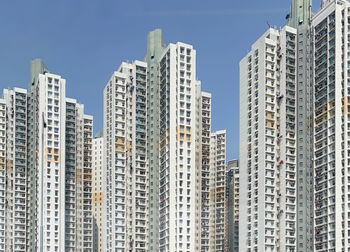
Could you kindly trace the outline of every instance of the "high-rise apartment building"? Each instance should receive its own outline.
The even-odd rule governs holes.
[[[103,252],[103,236],[104,232],[103,227],[103,214],[104,216],[103,207],[104,196],[103,193],[103,181],[104,183],[103,174],[104,167],[103,164],[103,132],[98,132],[93,140],[93,150],[92,155],[93,165],[92,190],[93,224],[93,241],[94,251]]]
[[[200,123],[201,134],[199,138],[201,143],[201,193],[200,198],[201,204],[200,208],[201,214],[201,247],[200,251],[224,251],[225,247],[225,229],[226,224],[225,209],[226,205],[225,201],[226,179],[226,131],[224,130],[211,133],[211,94],[206,92],[201,92],[199,103]]]
[[[37,111],[38,107],[39,88],[35,85],[38,81],[39,75],[49,72],[47,68],[41,60],[38,59],[31,62],[30,79],[28,91],[27,108],[28,112],[27,129],[28,150],[27,155],[27,247],[29,251],[37,251],[39,241],[38,234],[43,232],[41,228],[40,228],[38,211],[37,197],[39,197],[39,180],[42,176],[39,177],[39,154],[35,151],[39,149],[39,136],[37,135],[38,127],[44,127],[43,118],[35,113],[34,117],[34,111]],[[56,231],[57,237],[59,233]]]
[[[1,228],[0,235],[0,251],[26,251],[26,177],[27,141],[27,91],[19,88],[14,88],[13,90],[5,89],[3,92],[3,99],[0,100],[0,138],[0,189],[1,187],[0,195],[1,199],[0,208],[0,224]]]
[[[225,194],[226,202],[226,216],[225,237],[226,238],[225,245],[225,251],[231,252],[235,251],[239,251],[239,160],[229,160],[227,164],[226,175],[226,196]]]
[[[320,11],[311,16],[311,1],[307,0],[302,1],[292,0],[291,12],[288,16],[288,25],[296,29],[297,33],[296,77],[296,102],[295,106],[296,126],[296,189],[296,212],[297,218],[296,233],[297,251],[328,251],[347,250],[346,235],[347,231],[344,225],[346,213],[343,201],[346,197],[344,190],[346,174],[343,166],[346,161],[344,156],[346,152],[342,146],[346,141],[345,136],[347,91],[344,83],[346,79],[346,65],[345,58],[341,55],[347,55],[347,49],[343,38],[347,33],[347,16],[349,5],[348,1],[323,0]],[[284,66],[281,71],[289,71]]]
[[[64,248],[67,251],[92,251],[92,221],[91,198],[91,169],[92,137],[92,117],[84,114],[83,105],[77,104],[75,100],[67,99],[65,95],[65,81],[61,76],[49,73],[47,69],[41,60],[34,60],[31,65],[31,80],[29,85],[27,130],[28,138],[27,187],[27,250],[34,251],[58,251]]]
[[[93,121],[92,117],[84,114],[84,105],[78,103],[73,99],[66,98],[66,111],[65,132],[66,136],[65,141],[65,161],[66,165],[65,176],[65,239],[65,251],[92,251],[93,245],[93,228],[92,205],[92,147]]]
[[[211,172],[212,179],[211,196],[209,197],[214,197],[213,206],[214,215],[213,216],[214,222],[213,224],[215,228],[210,231],[213,232],[214,239],[212,244],[215,244],[211,251],[224,251],[225,247],[225,208],[226,200],[225,202],[226,180],[226,130],[222,130],[212,133],[211,134],[210,153],[211,167],[212,165]]]
[[[148,33],[147,48],[147,52],[144,60],[147,64],[148,68],[147,69],[147,158],[149,173],[149,197],[148,201],[149,217],[149,252],[159,252],[159,174],[159,117],[159,63],[158,61],[160,56],[166,47],[164,41],[161,29],[157,29]]]
[[[106,234],[103,241],[104,251],[148,251],[148,176],[146,156],[146,129],[147,103],[146,105],[147,91],[146,87],[147,79],[147,64],[136,60],[133,64],[126,63],[122,63],[118,70],[114,73],[104,89],[104,157],[103,164],[106,170],[103,176],[106,180],[103,195],[105,195],[104,201],[105,215],[105,228]]]
[[[322,0],[321,10],[311,16],[311,1],[299,1],[293,0],[288,25],[297,29],[297,44],[296,67],[297,93],[295,106],[297,122],[295,131],[296,137],[296,169],[297,173],[296,188],[297,240],[297,251],[349,251],[348,203],[347,186],[348,170],[345,166],[348,162],[346,146],[347,145],[348,111],[349,90],[347,86],[348,77],[348,47],[346,43],[349,30],[349,17],[350,5],[348,1]],[[287,72],[289,64],[279,69]],[[248,202],[241,203],[242,213],[245,207]],[[242,72],[241,79],[247,77],[247,72]],[[283,139],[286,135],[281,133],[279,138]],[[288,183],[280,183],[287,188]],[[245,100],[243,92],[240,99]],[[289,54],[282,54],[281,59]],[[288,87],[289,83],[287,81],[284,86]],[[246,145],[241,142],[241,148]],[[244,177],[243,182],[248,178]],[[245,195],[240,199],[244,200]],[[282,94],[287,98],[286,94]]]
[[[239,243],[241,251],[296,251],[296,222],[297,218],[296,205],[297,190],[296,181],[296,114],[297,96],[296,91],[297,29],[286,26],[280,30],[270,28],[267,32],[254,43],[249,53],[240,62],[240,187],[240,210]]]
[[[307,0],[299,1],[293,0],[291,6],[291,11],[288,20],[288,25],[297,29],[297,57],[296,61],[297,69],[297,83],[296,87],[297,97],[296,115],[297,125],[297,154],[296,158],[297,180],[297,224],[296,228],[297,232],[297,251],[304,252],[312,251],[313,247],[313,218],[310,217],[313,216],[313,182],[312,145],[313,137],[312,124],[313,110],[312,101],[313,97],[312,86],[312,56],[311,39],[312,35],[310,27],[311,21],[311,1]]]
[[[6,221],[5,208],[5,201],[6,175],[6,165],[7,167],[6,160],[6,136],[7,132],[6,127],[6,102],[4,99],[0,99],[0,176],[0,184],[1,188],[0,197],[2,204],[0,204],[1,213],[0,216],[0,225],[1,229],[0,232],[0,249],[1,251],[5,251],[6,245],[6,240],[5,225]],[[25,148],[24,151],[26,153]]]
[[[226,176],[226,193],[225,197],[226,201],[226,210],[225,243],[225,252],[239,252],[239,160],[230,160],[227,165]]]
[[[313,56],[314,98],[313,102],[314,112],[313,124],[314,140],[313,146],[314,150],[313,162],[315,179],[314,184],[314,251],[350,251],[350,227],[349,220],[350,216],[349,205],[349,166],[350,162],[348,149],[349,145],[349,96],[350,92],[349,85],[350,52],[348,40],[350,29],[350,3],[346,1],[323,1],[321,10],[314,15],[312,20],[313,42]]]
[[[202,151],[201,174],[201,239],[201,247],[200,251],[203,252],[209,251],[210,245],[210,241],[214,241],[214,235],[211,235],[215,230],[214,225],[214,217],[210,215],[210,210],[213,205],[211,205],[210,190],[213,183],[213,179],[210,168],[212,167],[210,162],[211,130],[211,94],[206,92],[202,92],[201,95],[200,109],[201,113],[201,126],[202,132],[201,139]],[[211,230],[210,227],[214,227]],[[212,239],[210,239],[210,235],[212,237]]]
[[[65,157],[64,153],[65,149],[65,80],[59,76],[47,72],[38,74],[34,82],[30,84],[28,116],[28,133],[29,147],[28,180],[31,186],[35,186],[29,195],[34,204],[30,206],[29,212],[29,216],[34,216],[35,222],[32,227],[34,232],[33,250],[37,250],[42,247],[45,250],[50,250],[57,251],[61,248],[65,247],[65,192]]]
[[[165,47],[161,30],[157,29],[149,34],[147,53],[145,57],[146,62],[122,63],[118,70],[112,75],[104,90],[104,99],[103,168],[103,194],[104,218],[103,251],[177,251],[181,252],[196,251],[224,251],[225,193],[226,131],[221,131],[211,135],[211,94],[201,91],[201,83],[196,78],[196,52],[191,45],[179,42]],[[211,146],[216,146],[212,151]]]
[[[81,244],[77,244],[75,251],[82,251],[87,252],[92,251],[93,247],[93,227],[92,204],[92,150],[93,128],[93,117],[90,115],[84,114],[82,119],[83,125],[82,124],[83,131],[80,133],[83,138],[83,145],[80,147],[83,147],[82,154],[83,152],[83,167],[82,171],[83,191],[81,197],[78,190],[78,201],[81,200],[83,201],[82,207],[83,211],[80,221],[78,215],[78,227],[77,232],[82,232],[82,240]],[[78,148],[79,153],[81,149]],[[79,131],[78,127],[77,129],[78,133]]]
[[[159,128],[160,132],[159,167],[160,194],[159,197],[160,203],[159,212],[160,216],[159,223],[159,251],[163,252],[168,251],[198,251],[200,246],[200,201],[200,152],[199,147],[196,142],[201,139],[196,139],[199,129],[197,119],[197,105],[199,95],[197,91],[197,86],[200,83],[195,79],[196,73],[196,52],[191,45],[178,42],[177,44],[170,44],[164,51],[159,60],[160,96],[160,121]]]

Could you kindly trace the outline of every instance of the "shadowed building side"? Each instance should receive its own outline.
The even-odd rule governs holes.
[[[159,156],[159,103],[160,105],[159,96],[159,80],[158,76],[159,70],[159,58],[165,49],[166,48],[161,29],[157,29],[148,33],[147,48],[147,52],[144,61],[147,62],[148,67],[147,76],[148,79],[147,84],[147,160],[149,168],[149,251],[154,252],[159,251],[159,162],[158,164]]]
[[[310,25],[311,21],[311,0],[293,0],[291,6],[291,11],[288,25],[297,29],[297,46],[298,50],[297,65],[297,104],[296,108],[297,128],[297,188],[297,225],[296,229],[297,233],[297,251],[312,251],[313,247],[313,220],[311,217],[313,213],[313,176],[312,153],[312,149],[313,133],[311,125],[313,116],[312,95],[312,72],[311,29]]]

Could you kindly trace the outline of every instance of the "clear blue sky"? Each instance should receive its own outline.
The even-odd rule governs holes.
[[[113,72],[123,60],[142,60],[146,50],[147,33],[156,28],[162,28],[166,43],[179,41],[192,44],[197,51],[197,78],[202,81],[202,89],[212,93],[212,130],[227,129],[227,159],[239,158],[239,61],[247,52],[252,44],[267,28],[267,20],[273,26],[282,27],[285,23],[285,17],[289,10],[291,0],[182,0],[171,1],[167,0],[128,0],[124,1],[114,0],[62,0],[58,1],[36,0],[25,1],[13,0],[3,0],[0,4],[0,89],[13,86],[27,88],[29,77],[29,62],[35,58],[42,58],[51,72],[58,74],[67,80],[67,96],[73,98],[84,104],[86,113],[93,115],[95,119],[95,132],[102,129],[103,111],[102,95],[104,87]],[[321,0],[314,0],[314,9],[319,9]]]

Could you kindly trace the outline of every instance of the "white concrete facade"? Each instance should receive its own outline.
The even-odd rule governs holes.
[[[196,79],[196,52],[191,45],[178,42],[177,44],[170,44],[164,51],[159,60],[160,92],[160,158],[159,162],[160,168],[160,175],[159,179],[160,183],[160,217],[159,222],[160,230],[159,243],[161,252],[170,251],[199,251],[200,247],[200,211],[197,210],[200,205],[200,158],[199,145],[196,143],[199,129],[197,104],[199,95],[197,91],[199,83]]]
[[[146,98],[147,64],[140,61],[136,61],[132,64],[126,63],[122,63],[118,70],[112,76],[104,90],[104,149],[103,166],[106,167],[103,177],[105,178],[103,194],[105,197],[103,202],[105,214],[104,219],[106,234],[103,238],[104,251],[146,251],[148,247],[148,207],[147,203],[148,195],[148,176],[146,158]]]
[[[1,234],[0,251],[26,251],[26,198],[27,194],[26,187],[26,182],[27,136],[27,91],[19,88],[15,88],[12,90],[4,89],[1,112],[1,121],[0,160],[0,189],[1,187],[0,196],[2,199],[0,204],[1,212],[0,222],[2,227]]]
[[[103,190],[103,147],[103,136],[98,136],[93,139],[93,152],[92,156],[93,164],[92,190],[93,197],[92,200],[93,211],[94,237],[94,251],[103,252],[103,233],[104,235],[103,226],[103,203],[104,199]]]
[[[59,249],[65,247],[65,173],[65,89],[66,80],[57,75],[47,73],[38,75],[37,90],[38,88],[37,113],[36,115],[39,119],[39,127],[37,132],[38,144],[38,156],[37,179],[37,208],[32,210],[38,215],[37,228],[38,232],[37,239],[37,248],[43,247],[44,250],[60,251]]]
[[[225,251],[225,228],[226,224],[225,213],[226,202],[225,198],[226,184],[226,130],[221,130],[211,133],[210,146],[210,166],[211,164],[210,173],[211,178],[210,181],[211,216],[210,219],[215,221],[211,221],[211,227],[210,231],[211,235],[211,251]]]
[[[271,28],[253,44],[250,52],[240,61],[240,196],[240,206],[239,243],[241,251],[292,251],[296,249],[296,122],[295,116],[296,96],[296,60],[297,56],[296,39],[296,29],[286,26],[279,31]]]
[[[210,161],[211,131],[211,94],[206,92],[201,92],[201,132],[202,130],[201,141],[202,148],[201,150],[202,154],[202,158],[201,181],[201,251],[203,252],[210,251],[210,241],[212,241],[211,246],[214,247],[214,243],[215,235],[212,233],[215,229],[213,224],[209,224],[214,222],[214,218],[210,218],[210,206],[211,208],[210,200],[211,202],[210,193],[210,187],[212,179],[210,171],[211,165]],[[209,228],[212,227],[212,229]]]
[[[93,247],[93,239],[92,234],[93,230],[92,207],[92,143],[93,121],[92,116],[84,115],[84,105],[77,103],[75,99],[66,98],[66,113],[65,124],[66,130],[65,145],[66,149],[65,154],[65,239],[65,251],[92,251]]]
[[[1,227],[0,234],[0,249],[1,251],[5,251],[5,246],[6,241],[5,236],[6,238],[5,227],[6,222],[5,219],[6,217],[5,212],[5,199],[6,177],[6,145],[7,147],[6,140],[6,136],[7,132],[6,127],[6,102],[4,99],[0,99],[0,176],[0,185],[2,189],[0,193],[1,200],[2,204],[0,206],[0,229]]]
[[[93,117],[88,115],[84,114],[84,105],[78,103],[73,99],[66,98],[66,81],[61,76],[49,73],[41,60],[34,60],[32,64],[32,79],[29,87],[28,100],[28,136],[27,195],[27,251],[92,251],[92,219],[91,196],[91,168]]]
[[[350,64],[350,52],[348,40],[350,33],[350,3],[346,1],[323,1],[323,8],[313,17],[312,28],[314,36],[313,58],[314,68],[314,125],[313,129],[314,133],[314,201],[314,236],[315,240],[314,251],[350,251],[350,238],[349,177],[349,112],[350,92],[349,88]]]

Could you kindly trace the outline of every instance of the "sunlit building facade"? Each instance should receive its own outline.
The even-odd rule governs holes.
[[[133,63],[122,63],[118,70],[114,73],[104,89],[104,149],[103,166],[105,167],[103,177],[106,179],[103,192],[104,198],[104,229],[106,233],[103,241],[104,251],[148,251],[148,174],[146,158],[146,101],[147,93],[146,89],[147,77],[147,64],[140,61],[136,61]]]
[[[297,29],[286,26],[280,30],[271,28],[254,43],[249,53],[240,61],[240,177],[240,206],[239,243],[241,251],[292,251],[296,250],[296,222],[297,218],[296,205],[296,122],[296,89]]]

